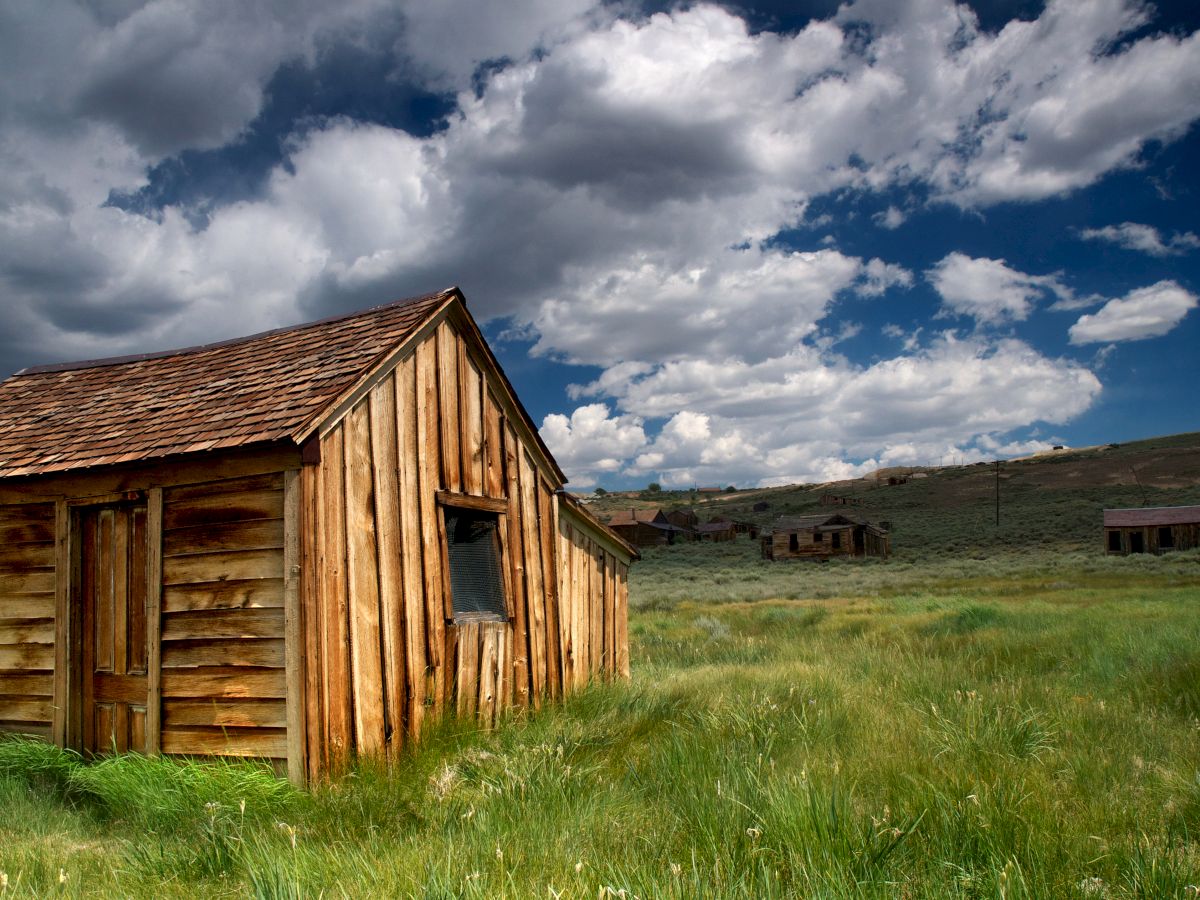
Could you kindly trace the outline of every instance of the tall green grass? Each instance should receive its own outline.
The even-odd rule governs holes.
[[[1200,620],[1194,555],[1119,563],[1100,559],[1063,569],[1057,557],[1027,560],[977,577],[932,565],[903,584],[801,599],[674,598],[657,605],[636,592],[631,628],[634,679],[630,685],[598,685],[538,714],[513,713],[491,733],[457,721],[443,722],[390,770],[364,764],[343,778],[309,792],[296,792],[264,767],[124,758],[93,763],[33,741],[0,741],[0,864],[9,896],[210,897],[1007,897],[1193,898],[1200,883]],[[793,568],[837,573],[834,564]]]

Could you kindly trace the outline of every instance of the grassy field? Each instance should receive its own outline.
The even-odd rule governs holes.
[[[896,524],[896,554],[889,562],[773,563],[759,560],[757,544],[685,545],[650,551],[632,572],[632,684],[596,686],[557,708],[512,717],[493,733],[446,721],[389,773],[366,767],[312,793],[297,792],[262,768],[124,758],[88,765],[43,743],[0,741],[0,897],[413,897],[1196,898],[1200,884],[1200,552],[1110,559],[1101,555],[1095,509],[1130,487],[1028,486],[1014,472],[1007,494],[1013,522],[996,529],[973,471],[879,491],[877,504]],[[1149,484],[1143,488],[1167,502],[1186,502],[1196,488]],[[772,492],[774,509],[816,503],[811,491]]]

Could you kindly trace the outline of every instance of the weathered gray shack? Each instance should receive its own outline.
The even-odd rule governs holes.
[[[818,514],[805,516],[780,518],[761,540],[763,558],[776,560],[787,559],[826,559],[843,556],[876,556],[886,558],[890,551],[890,538],[888,532],[878,525],[842,514]]]

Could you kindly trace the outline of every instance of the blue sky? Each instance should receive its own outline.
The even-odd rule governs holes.
[[[883,466],[977,460],[1200,428],[1195,397],[1200,347],[1200,174],[1200,15],[1190,5],[1110,0],[707,4],[533,0],[525,4],[345,2],[288,4],[52,0],[0,9],[0,369],[182,346],[245,334],[460,284],[522,398],[576,487],[756,485],[850,477]]]

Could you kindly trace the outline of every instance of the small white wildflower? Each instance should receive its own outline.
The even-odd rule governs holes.
[[[751,826],[746,829],[746,833],[753,841],[757,841],[762,836],[762,831],[760,828]]]
[[[479,872],[473,872],[466,876],[465,880],[469,882],[477,881],[481,877]]]
[[[675,862],[670,862],[670,868],[672,875],[676,877],[680,876],[682,870],[682,866]]]
[[[582,861],[577,861],[574,868],[577,874],[582,872],[583,866]]]
[[[60,867],[58,878],[59,884],[65,884],[67,880],[67,874],[64,869]]]
[[[8,874],[5,872],[0,872],[0,891],[6,891],[8,887],[9,881]]]
[[[1093,876],[1084,878],[1079,882],[1078,887],[1081,892],[1087,895],[1104,895],[1105,891],[1105,882],[1099,877]]]
[[[499,845],[497,845],[495,853],[497,860],[502,862],[504,855],[502,850]]]

